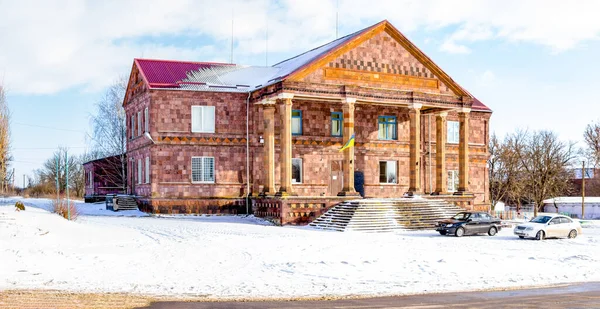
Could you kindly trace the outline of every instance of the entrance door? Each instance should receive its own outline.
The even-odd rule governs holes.
[[[343,160],[336,161],[331,160],[330,163],[330,173],[329,192],[330,196],[337,196],[338,193],[342,191],[343,187],[343,172],[342,168]]]

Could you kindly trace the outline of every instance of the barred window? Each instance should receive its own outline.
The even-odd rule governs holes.
[[[192,182],[197,182],[214,183],[215,179],[214,172],[214,157],[192,157]]]

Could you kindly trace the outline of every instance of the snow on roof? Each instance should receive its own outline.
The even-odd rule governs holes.
[[[206,68],[226,66],[230,66],[230,64],[205,62],[176,61],[166,60],[144,59],[136,59],[133,61],[137,64],[138,68],[146,80],[149,88],[177,88],[177,82],[187,77],[188,72],[195,71]]]
[[[289,75],[306,66],[318,59],[326,55],[350,41],[359,35],[375,27],[381,23],[379,23],[340,38],[318,47],[301,54],[278,63],[272,66],[281,69],[278,73],[278,79],[282,79]]]
[[[555,198],[554,198],[543,200],[544,205],[545,204],[553,204],[555,200],[558,205],[558,203],[565,204],[581,204],[583,198],[579,197],[557,197]],[[585,197],[584,202],[587,203],[600,203],[600,197]]]

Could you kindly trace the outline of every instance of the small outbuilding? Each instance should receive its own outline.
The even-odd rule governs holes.
[[[570,215],[571,217],[582,218],[582,197],[555,197],[557,198],[548,199],[543,201],[544,205],[544,212],[556,212]],[[600,197],[585,197],[584,202],[584,215],[583,219],[600,219]]]

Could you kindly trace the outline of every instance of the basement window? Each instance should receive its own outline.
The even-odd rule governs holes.
[[[380,174],[380,183],[387,184],[396,184],[397,182],[397,162],[395,161],[381,161],[379,162]]]

